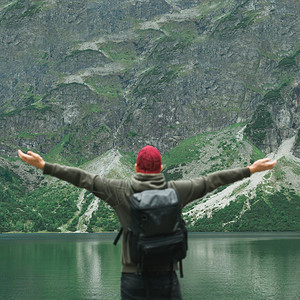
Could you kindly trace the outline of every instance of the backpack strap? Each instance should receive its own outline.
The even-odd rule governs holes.
[[[183,278],[183,273],[182,260],[180,260],[179,263],[180,274],[180,278]]]
[[[116,246],[123,232],[123,228],[121,228],[113,243],[115,246]]]

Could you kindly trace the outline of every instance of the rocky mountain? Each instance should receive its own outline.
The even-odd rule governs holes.
[[[88,168],[108,155],[119,163],[112,168],[100,166],[94,170],[98,172],[111,172],[107,176],[129,177],[133,173],[132,158],[144,144],[152,144],[162,151],[165,162],[165,174],[168,179],[188,178],[224,168],[243,166],[267,154],[282,153],[275,175],[266,174],[254,184],[244,184],[240,191],[228,190],[227,199],[219,208],[237,211],[229,222],[245,218],[250,211],[252,198],[255,204],[269,198],[258,191],[258,186],[271,186],[269,193],[289,202],[293,211],[299,213],[299,160],[300,156],[299,111],[300,100],[299,73],[300,49],[299,36],[300,28],[298,15],[300,3],[293,0],[273,1],[240,0],[205,1],[189,0],[113,0],[64,1],[60,0],[1,0],[0,7],[0,151],[1,217],[11,220],[0,231],[19,229],[28,230],[66,228],[82,230],[108,229],[116,226],[113,214],[109,213],[111,222],[101,224],[103,216],[96,212],[98,206],[103,204],[89,195],[43,176],[17,160],[16,149],[37,151],[48,160]],[[191,225],[196,226],[196,220],[214,216],[215,204],[200,215],[202,199],[195,207],[191,207],[185,214]],[[213,230],[238,230],[234,227],[217,225]],[[53,203],[46,209],[45,194],[49,199],[52,190]],[[57,193],[66,196],[64,203],[57,203]],[[238,203],[238,207],[230,208],[230,203]],[[54,212],[44,216],[50,207]],[[16,213],[23,210],[24,219]],[[33,199],[40,199],[41,207]],[[210,229],[199,223],[199,228]]]

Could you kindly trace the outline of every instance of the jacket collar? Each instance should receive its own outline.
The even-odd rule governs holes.
[[[136,174],[132,176],[131,184],[133,189],[137,192],[144,191],[142,190],[157,189],[163,189],[165,186],[165,176],[161,173],[154,174],[136,173]]]

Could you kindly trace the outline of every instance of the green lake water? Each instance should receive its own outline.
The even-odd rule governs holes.
[[[65,299],[69,300],[84,299],[120,299],[120,274],[121,266],[120,262],[121,250],[120,244],[116,247],[112,245],[115,234],[0,234],[0,299]],[[300,299],[300,233],[191,233],[189,237],[189,245],[188,256],[183,262],[184,278],[179,278],[184,300],[213,299],[276,299],[280,300],[291,299]]]

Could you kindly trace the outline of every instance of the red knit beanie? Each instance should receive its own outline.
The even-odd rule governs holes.
[[[159,151],[154,147],[148,145],[141,149],[138,154],[136,163],[138,168],[138,172],[145,173],[160,173],[161,169],[161,155]]]

